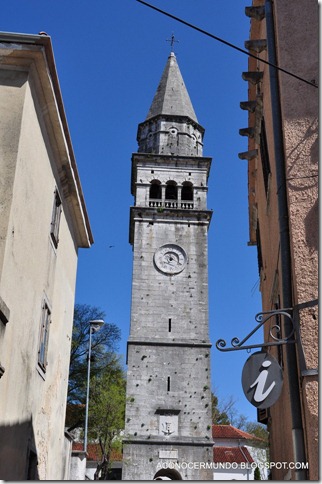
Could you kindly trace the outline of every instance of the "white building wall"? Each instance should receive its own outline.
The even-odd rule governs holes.
[[[215,470],[213,474],[213,480],[225,481],[226,480],[254,480],[253,471],[252,469],[242,469],[239,467],[236,469],[232,469],[228,466],[226,469]],[[226,465],[228,464],[230,463],[226,463]]]
[[[44,91],[48,90],[47,95],[52,96],[52,83],[48,83],[48,69],[42,70],[45,57],[42,51],[37,57],[37,47],[31,50],[18,47],[19,55],[15,60],[15,50],[11,50],[10,61],[19,63],[26,54],[24,68],[28,73],[16,75],[15,67],[2,67],[6,57],[0,57],[0,139],[6,138],[5,134],[11,134],[1,150],[0,167],[6,189],[0,192],[1,239],[0,246],[0,301],[8,310],[9,322],[0,321],[0,364],[5,370],[0,380],[0,478],[10,480],[23,480],[27,477],[30,460],[34,459],[37,476],[40,480],[60,480],[64,478],[68,459],[64,429],[77,263],[77,254],[80,238],[88,230],[79,221],[85,208],[79,199],[75,211],[70,210],[77,192],[75,179],[68,180],[62,185],[63,176],[60,167],[63,162],[68,173],[71,169],[66,142],[53,96],[50,103],[44,100]],[[48,363],[45,373],[38,365],[38,354],[42,306],[45,297],[51,312],[47,359]],[[54,247],[50,235],[55,188],[59,191],[62,204],[58,248]],[[34,56],[32,66],[28,71],[28,56]],[[90,240],[85,237],[84,247],[90,247]],[[40,89],[39,75],[44,83]],[[37,70],[33,67],[39,62]]]

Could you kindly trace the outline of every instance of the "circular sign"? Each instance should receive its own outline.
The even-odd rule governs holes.
[[[251,404],[260,409],[265,409],[272,406],[279,398],[283,384],[283,377],[281,368],[276,359],[268,353],[262,352],[256,352],[248,358],[243,368],[242,375],[242,385],[245,396]]]
[[[187,258],[186,254],[183,248],[177,245],[173,244],[166,244],[157,250],[154,255],[154,262],[157,268],[162,272],[171,275],[180,273],[184,269],[186,264]]]

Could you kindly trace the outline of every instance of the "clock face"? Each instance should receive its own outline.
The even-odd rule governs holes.
[[[185,267],[187,259],[186,253],[183,248],[177,245],[173,244],[166,244],[157,250],[154,255],[154,262],[157,268],[162,272],[168,274],[177,274],[181,272]]]

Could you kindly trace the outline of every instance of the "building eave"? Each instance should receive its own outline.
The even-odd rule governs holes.
[[[57,156],[54,157],[64,194],[67,200],[74,226],[77,246],[86,248],[91,246],[93,238],[77,166],[70,135],[57,73],[51,39],[49,35],[35,35],[0,32],[0,50],[1,68],[24,70],[31,74],[40,87],[40,100],[43,104],[43,115],[45,124],[49,127],[49,134],[52,143],[57,145]]]

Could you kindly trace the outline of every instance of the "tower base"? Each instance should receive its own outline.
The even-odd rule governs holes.
[[[130,443],[124,443],[123,450],[123,465],[122,480],[134,481],[170,479],[173,480],[196,480],[205,481],[213,479],[213,444],[210,442],[200,442],[196,443],[180,441],[155,441],[148,444],[146,440],[141,442],[137,441]]]

